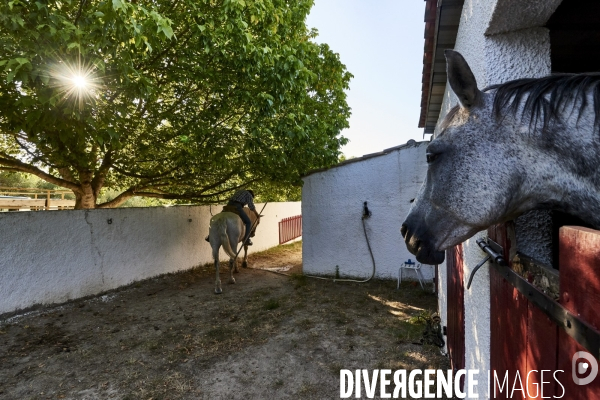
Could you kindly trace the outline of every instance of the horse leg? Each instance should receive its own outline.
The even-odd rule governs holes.
[[[234,267],[233,265],[234,271],[235,273],[239,273],[237,258],[234,261]]]
[[[234,267],[234,271],[235,273],[239,273],[237,258],[235,261]]]
[[[248,247],[246,244],[244,247],[244,255],[242,265],[243,268],[247,268],[248,266],[247,259]]]
[[[230,268],[232,268],[232,272],[239,273],[237,258],[237,255],[236,258],[232,260],[230,260]],[[232,248],[232,249],[236,249],[236,254],[237,252],[237,246],[238,244],[234,238],[230,238],[230,244]],[[230,278],[233,279],[233,278],[234,277]],[[231,235],[234,236],[236,235]]]
[[[231,258],[230,257],[229,264],[230,277],[229,282],[231,284],[235,284],[236,281],[235,280],[233,276],[234,268],[237,272],[237,259]]]
[[[222,294],[221,281],[219,277],[219,260],[218,253],[217,251],[217,255],[214,257],[215,261],[216,280],[215,281],[215,294]]]

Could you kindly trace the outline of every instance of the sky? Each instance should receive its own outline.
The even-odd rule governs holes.
[[[350,83],[347,100],[353,112],[349,121],[350,127],[341,133],[351,141],[341,149],[346,157],[357,157],[406,143],[410,139],[423,141],[423,128],[418,128],[420,110],[424,39],[424,20],[425,0],[316,0],[307,20],[307,28],[317,28],[319,35],[315,40],[319,43],[327,43],[333,51],[339,54],[341,61],[354,76]]]

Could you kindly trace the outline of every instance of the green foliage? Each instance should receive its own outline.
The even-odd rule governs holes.
[[[61,189],[59,186],[52,184],[41,179],[34,175],[17,172],[12,172],[0,171],[0,187],[20,188],[29,189],[33,188],[38,189],[45,189],[54,190]],[[122,207],[149,207],[170,205],[175,202],[172,200],[166,200],[154,198],[133,197],[119,205]],[[107,202],[112,200],[120,194],[119,190],[109,189],[103,189],[98,197],[98,202]],[[65,199],[74,199],[72,194],[65,194]]]
[[[21,188],[26,188],[47,189],[51,190],[60,189],[62,188],[47,182],[33,175],[24,173],[0,171],[0,187]]]
[[[26,174],[12,172],[8,172],[0,171],[0,187],[23,188],[29,188],[36,187],[37,180],[36,177]]]
[[[15,0],[0,3],[0,170],[26,172],[76,192],[78,208],[94,207],[103,187],[121,191],[121,196],[97,206],[115,206],[135,195],[206,202],[220,201],[239,186],[265,187],[265,199],[299,195],[300,176],[309,170],[335,164],[346,141],[340,134],[350,115],[345,93],[351,76],[330,47],[313,43],[316,32],[308,32],[304,22],[313,0],[106,0],[41,0],[37,1]],[[85,76],[88,83],[83,89],[75,85],[74,74]]]
[[[274,183],[270,181],[265,181],[261,182],[257,182],[250,187],[255,192],[256,196],[255,202],[260,203],[267,202],[290,201],[301,201],[301,186],[297,185],[283,185],[279,183]]]
[[[119,205],[119,207],[151,207],[166,206],[174,204],[176,202],[173,200],[166,200],[158,198],[139,197],[135,196],[128,199],[126,201]],[[98,197],[98,202],[101,203],[109,202],[115,199],[120,193],[118,190],[105,188],[103,189]]]

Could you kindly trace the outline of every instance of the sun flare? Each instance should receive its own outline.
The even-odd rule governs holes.
[[[54,81],[54,85],[58,88],[63,101],[72,101],[77,104],[81,110],[87,102],[94,99],[97,91],[100,87],[98,78],[95,73],[97,68],[92,64],[86,64],[80,60],[73,63],[62,60],[51,68],[51,75]]]
[[[77,75],[72,78],[72,80],[74,85],[79,89],[83,89],[87,86],[87,82],[85,77],[78,75]]]

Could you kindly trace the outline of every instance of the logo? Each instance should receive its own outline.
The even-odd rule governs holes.
[[[589,353],[582,351],[578,351],[580,352],[575,353],[572,359],[572,375],[574,383],[578,385],[586,385],[592,382],[596,377],[598,373],[598,363],[596,359]],[[581,377],[589,373],[587,377],[583,378]],[[580,361],[584,359],[587,361]]]
[[[461,399],[482,398],[485,387],[478,387],[480,369],[441,370],[427,369],[404,370],[378,369],[371,370],[359,369],[354,371],[347,369],[340,369],[340,398],[375,398],[378,389],[380,398],[407,398],[407,394],[412,398],[457,398]],[[487,394],[487,398],[520,399],[526,397],[530,399],[556,398],[561,399],[565,397],[565,389],[557,373],[568,373],[564,370],[535,370],[524,371],[517,369],[513,371],[505,370],[487,370]],[[588,385],[597,377],[599,370],[598,360],[588,352],[580,351],[572,356],[572,378],[576,385]],[[562,390],[562,394],[550,396],[549,391],[553,391],[552,378]],[[579,390],[572,388],[576,393],[584,389]]]

